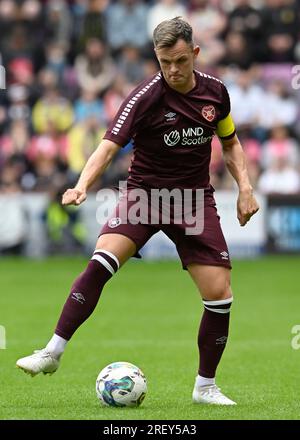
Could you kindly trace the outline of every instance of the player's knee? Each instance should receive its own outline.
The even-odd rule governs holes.
[[[228,299],[233,297],[232,293],[229,291],[214,291],[216,290],[208,292],[206,294],[202,296],[203,300],[218,301]]]
[[[230,284],[230,279],[224,278],[226,279],[220,280],[215,283],[207,290],[203,296],[203,302],[205,309],[218,313],[229,313],[231,305],[233,300],[233,296]]]
[[[113,254],[117,259],[119,263],[119,267],[123,265],[128,259],[136,253],[136,244],[128,237],[121,234],[103,234],[98,239],[95,253],[99,249],[104,249],[109,252]]]
[[[233,296],[230,284],[230,281],[226,280],[222,281],[224,282],[218,282],[214,283],[209,286],[207,286],[205,290],[201,292],[203,300],[218,301],[228,299],[232,297]]]

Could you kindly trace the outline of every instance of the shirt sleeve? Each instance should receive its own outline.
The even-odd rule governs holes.
[[[222,105],[220,119],[224,119],[230,112],[231,110],[231,106],[230,99],[228,91],[226,87],[222,82],[221,84],[221,95]]]
[[[110,140],[123,147],[130,141],[136,132],[139,125],[159,95],[160,91],[159,84],[162,76],[158,73],[154,78],[146,80],[133,90],[128,97],[124,100],[112,122],[110,124],[103,138]]]
[[[220,120],[218,121],[216,133],[221,139],[228,139],[232,138],[235,134],[236,133],[234,123],[233,121],[230,113],[231,107],[229,94],[225,85],[223,83],[222,85],[222,108],[220,118]]]

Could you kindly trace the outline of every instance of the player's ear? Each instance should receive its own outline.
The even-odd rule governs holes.
[[[193,49],[194,58],[195,58],[199,55],[200,51],[200,47],[199,46],[195,46]]]

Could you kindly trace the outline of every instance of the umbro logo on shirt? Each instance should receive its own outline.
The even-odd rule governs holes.
[[[173,121],[174,121],[177,114],[172,112],[168,112],[168,113],[164,115],[166,119],[166,122]]]
[[[228,258],[229,256],[229,254],[225,251],[221,252],[220,254],[222,258],[222,259],[226,260],[230,259]]]

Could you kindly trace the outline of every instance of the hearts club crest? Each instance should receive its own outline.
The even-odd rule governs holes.
[[[215,107],[212,105],[207,105],[203,107],[201,113],[202,115],[207,121],[212,122],[215,118],[216,114]]]

